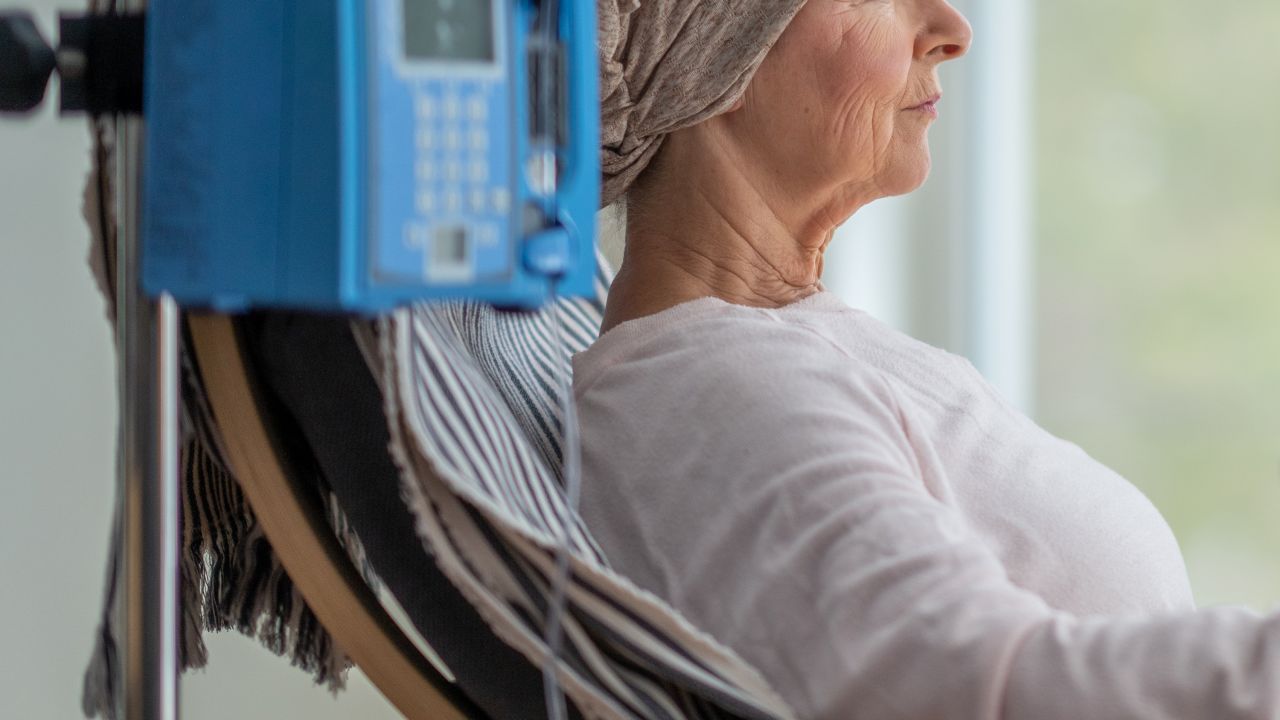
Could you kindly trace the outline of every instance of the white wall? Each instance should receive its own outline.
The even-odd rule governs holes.
[[[80,193],[89,164],[88,124],[82,119],[57,120],[49,108],[32,120],[0,120],[0,246],[6,253],[0,274],[0,718],[66,720],[79,717],[80,684],[97,620],[114,492],[115,372],[111,337],[103,307],[85,263],[89,234],[80,216]],[[185,678],[180,688],[184,719],[306,720],[398,718],[398,714],[354,671],[350,690],[334,700],[287,663],[235,634],[209,637],[210,669]],[[25,0],[19,4],[36,8],[46,34],[55,27],[54,10],[60,6],[47,0]],[[75,4],[64,3],[60,9],[74,11]]]

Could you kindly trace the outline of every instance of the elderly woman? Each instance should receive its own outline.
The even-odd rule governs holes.
[[[1017,412],[964,360],[895,332],[822,289],[823,254],[837,227],[868,202],[916,189],[930,169],[927,131],[939,112],[938,65],[964,55],[971,38],[965,18],[941,0],[602,0],[606,199],[626,202],[626,258],[611,289],[602,337],[573,361],[584,446],[583,514],[615,566],[760,668],[802,718],[1043,720],[1280,718],[1280,623],[1238,607],[1196,610],[1177,542],[1155,507],[1127,481]]]

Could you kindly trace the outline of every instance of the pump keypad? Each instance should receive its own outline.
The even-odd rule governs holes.
[[[406,231],[406,244],[423,251],[432,276],[455,274],[458,266],[469,263],[470,254],[459,249],[468,249],[473,241],[492,245],[498,242],[498,225],[511,211],[510,193],[506,188],[493,183],[488,157],[492,144],[488,123],[491,111],[483,94],[451,91],[438,98],[420,88],[414,96],[415,208],[418,218],[409,221],[419,230]],[[423,223],[442,230],[438,232],[421,232]],[[444,242],[448,237],[449,251],[443,252],[434,244]]]

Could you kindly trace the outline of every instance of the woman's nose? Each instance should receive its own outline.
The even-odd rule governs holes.
[[[972,27],[963,14],[945,0],[924,0],[927,8],[924,16],[925,29],[918,42],[918,53],[921,58],[927,58],[939,62],[959,58],[967,52],[972,42]]]

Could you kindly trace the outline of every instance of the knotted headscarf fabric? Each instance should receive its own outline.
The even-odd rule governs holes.
[[[602,206],[610,205],[627,191],[658,151],[666,134],[697,124],[729,109],[743,94],[752,76],[805,0],[598,0],[602,120],[601,155],[603,179]]]

